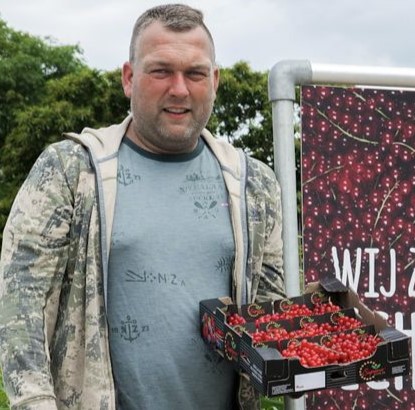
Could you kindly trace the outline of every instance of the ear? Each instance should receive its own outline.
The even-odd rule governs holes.
[[[130,62],[126,62],[123,64],[122,71],[122,84],[125,96],[129,98],[131,97],[132,91],[132,84],[133,70],[132,66]]]
[[[216,66],[215,65],[213,74],[214,88],[216,94],[219,85],[220,73],[218,66]]]

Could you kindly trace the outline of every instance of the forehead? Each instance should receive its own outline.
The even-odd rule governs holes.
[[[159,22],[153,22],[141,32],[137,40],[136,47],[136,56],[139,62],[145,60],[164,57],[170,59],[187,57],[190,58],[196,58],[200,60],[207,60],[213,64],[214,53],[213,46],[209,37],[205,30],[199,26],[190,30],[178,32],[166,28]]]

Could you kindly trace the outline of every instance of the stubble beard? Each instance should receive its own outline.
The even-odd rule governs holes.
[[[204,106],[203,110],[199,116],[200,120],[193,118],[184,130],[180,133],[169,130],[169,126],[163,125],[162,121],[154,120],[150,120],[137,113],[138,110],[134,111],[134,104],[132,103],[131,109],[133,113],[133,126],[136,136],[143,147],[147,146],[148,148],[153,147],[161,152],[179,153],[190,152],[196,147],[198,139],[206,125],[210,117],[213,107],[213,100]]]

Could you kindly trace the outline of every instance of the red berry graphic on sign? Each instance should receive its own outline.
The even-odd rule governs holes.
[[[406,91],[306,86],[302,90],[302,145],[301,152],[303,265],[306,282],[317,281],[321,275],[335,274],[348,285],[355,289],[370,309],[387,312],[390,324],[395,325],[395,315],[402,317],[402,328],[411,331],[411,315],[415,310],[414,286],[415,276],[415,91]],[[404,409],[415,409],[415,394],[411,377],[404,377],[398,390],[392,378],[388,387],[376,390],[364,384],[354,391],[336,390],[308,394],[307,408],[317,409],[339,408],[343,410],[371,408]],[[361,371],[367,377],[378,370],[368,367]]]

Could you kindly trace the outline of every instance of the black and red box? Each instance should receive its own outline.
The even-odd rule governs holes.
[[[388,325],[385,319],[362,303],[355,292],[343,284],[333,276],[327,276],[319,281],[308,284],[303,295],[298,297],[260,304],[256,303],[238,307],[228,298],[222,298],[200,301],[200,320],[202,337],[209,346],[233,365],[236,370],[248,378],[260,394],[270,397],[286,394],[301,394],[308,391],[330,388],[406,375],[410,372],[410,337]],[[330,300],[342,308],[340,314],[356,315],[363,324],[361,331],[376,333],[382,338],[375,351],[369,358],[343,364],[333,364],[316,367],[303,366],[297,358],[287,358],[281,355],[280,349],[290,341],[279,343],[273,342],[265,343],[260,346],[254,343],[251,334],[258,327],[255,323],[255,319],[263,315],[277,312],[294,303],[311,306],[317,302]],[[302,322],[311,320],[322,321],[321,317],[310,316],[274,323],[274,326],[300,327]],[[231,327],[227,322],[227,316],[236,313],[245,319],[246,323]]]

